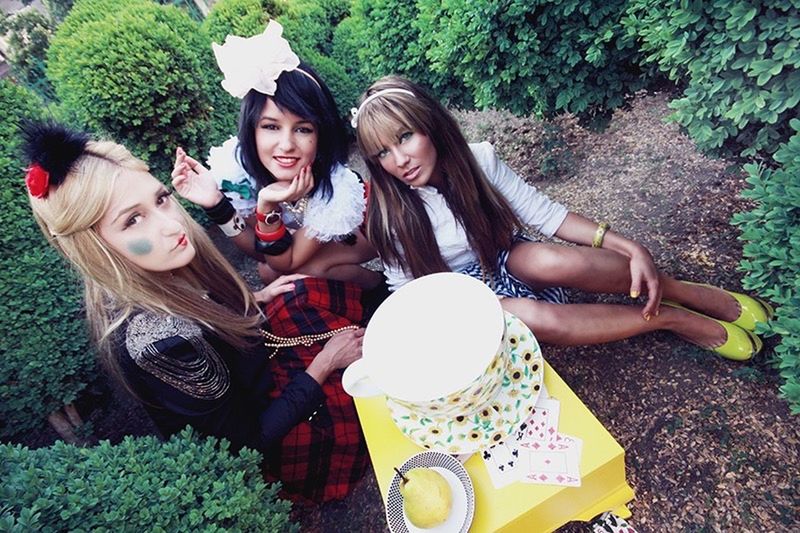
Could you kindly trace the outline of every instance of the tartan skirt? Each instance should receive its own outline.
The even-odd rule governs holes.
[[[331,374],[322,387],[325,398],[324,404],[307,420],[302,421],[290,431],[278,446],[264,456],[263,473],[266,481],[280,481],[283,487],[281,495],[296,502],[317,503],[344,498],[365,472],[370,461],[352,398],[343,389],[341,381],[342,371],[338,370]],[[289,337],[328,332],[334,329],[354,324],[362,325],[364,311],[361,301],[362,292],[357,285],[331,280],[307,278],[295,282],[295,290],[270,303],[266,309],[269,330],[275,335]],[[270,361],[270,366],[276,386],[269,396],[276,398],[297,372],[303,372],[323,346],[322,341],[309,347],[301,346],[280,349]]]

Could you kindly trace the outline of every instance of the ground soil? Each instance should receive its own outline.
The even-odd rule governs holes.
[[[543,347],[545,358],[626,450],[627,478],[636,493],[630,523],[640,531],[788,531],[800,529],[800,445],[800,425],[778,393],[779,378],[769,363],[775,339],[768,339],[765,352],[748,363],[734,363],[697,348],[667,333],[658,333],[607,345],[576,348]],[[737,195],[746,184],[736,163],[703,157],[675,125],[663,121],[669,113],[665,94],[641,94],[625,109],[616,112],[608,128],[600,133],[584,132],[571,141],[569,168],[557,176],[537,180],[536,185],[571,208],[594,219],[608,219],[615,229],[646,244],[660,267],[679,278],[702,281],[741,290],[739,264],[742,245],[729,221],[733,213],[748,207]],[[303,531],[381,531],[385,526],[384,509],[374,476],[370,471],[346,501],[315,507],[294,509]],[[142,409],[100,379],[78,405],[92,424],[93,436],[117,442],[126,434],[146,434],[156,431]],[[232,250],[223,238],[215,238],[244,274],[255,283],[253,264]],[[26,445],[46,445],[56,439],[54,432],[28,436]],[[517,158],[524,167],[524,154],[503,154],[513,167]],[[572,294],[574,301],[592,301],[609,298]],[[587,525],[575,523],[566,525],[561,531],[583,531]]]

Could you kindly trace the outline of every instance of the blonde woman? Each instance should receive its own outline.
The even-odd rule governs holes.
[[[117,143],[90,141],[87,136],[50,124],[30,124],[25,128],[26,154],[31,164],[25,178],[34,215],[48,240],[74,265],[83,278],[88,321],[105,367],[143,404],[163,433],[169,435],[189,424],[202,433],[229,439],[234,447],[248,446],[264,453],[266,478],[282,480],[288,495],[318,501],[344,497],[350,485],[340,480],[357,480],[367,463],[353,404],[341,388],[338,370],[360,357],[363,330],[352,325],[320,345],[317,341],[306,353],[285,349],[268,358],[259,329],[266,324],[254,295],[197,224],[186,213],[167,188],[148,172],[148,167]],[[271,312],[286,312],[286,302],[294,302],[295,308],[325,316],[343,315],[342,308],[302,309],[301,291],[335,289],[334,282],[284,276],[258,293]],[[331,426],[348,430],[336,433]]]

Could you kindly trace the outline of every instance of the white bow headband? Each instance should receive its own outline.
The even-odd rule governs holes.
[[[357,128],[358,117],[360,112],[362,111],[367,104],[377,98],[390,93],[403,93],[411,96],[415,96],[414,93],[408,90],[400,88],[387,88],[376,92],[367,97],[360,105],[358,108],[353,107],[350,111],[351,115],[351,124],[353,128]]]
[[[276,80],[282,72],[296,70],[307,76],[319,86],[318,82],[307,72],[298,68],[300,61],[298,57],[292,50],[287,40],[282,37],[282,27],[278,22],[270,20],[263,33],[247,38],[231,35],[227,36],[223,45],[211,43],[219,67],[225,77],[222,83],[223,88],[234,97],[242,98],[252,89],[270,96],[274,95],[277,88]]]

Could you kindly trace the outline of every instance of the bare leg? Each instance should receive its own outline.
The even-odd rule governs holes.
[[[510,272],[516,277],[530,286],[538,289],[555,286],[566,286],[594,293],[628,294],[631,282],[628,258],[613,251],[582,246],[572,247],[546,243],[519,242],[513,247],[507,265]],[[735,300],[720,289],[685,284],[661,272],[660,277],[663,298],[677,302],[721,320],[733,321],[738,315],[739,309]]]
[[[542,342],[563,345],[584,345],[604,343],[628,338],[643,333],[659,330],[667,330],[676,333],[694,343],[706,348],[720,346],[727,340],[727,334],[723,328],[711,320],[670,307],[662,307],[660,313],[649,321],[643,320],[640,306],[601,304],[555,304],[523,298],[505,298],[501,300],[502,307],[520,318]]]

